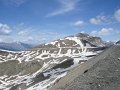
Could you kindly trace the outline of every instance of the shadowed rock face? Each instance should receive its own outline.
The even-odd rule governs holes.
[[[120,90],[120,59],[120,45],[115,45],[105,51],[101,54],[79,66],[69,72],[68,75],[67,75],[53,86],[52,87],[50,90]],[[65,80],[67,79],[68,81]]]
[[[35,72],[41,68],[42,66],[42,62],[34,61],[27,62],[21,63],[20,63],[16,60],[11,60],[6,62],[0,63],[0,76],[4,75],[8,75],[9,76],[18,74],[22,75],[31,74]]]
[[[85,38],[89,36],[87,33],[79,33],[75,35],[78,37]]]
[[[116,42],[116,44],[120,44],[120,40]]]

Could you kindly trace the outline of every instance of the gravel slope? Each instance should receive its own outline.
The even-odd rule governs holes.
[[[50,88],[50,90],[120,90],[120,45],[115,45],[110,48],[106,50],[98,56],[95,57],[81,65],[73,69],[63,78],[62,78],[58,81],[57,81],[55,85]]]

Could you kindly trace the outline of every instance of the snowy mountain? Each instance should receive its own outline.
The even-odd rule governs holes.
[[[33,47],[33,45],[27,44],[21,42],[17,42],[9,43],[0,42],[0,49],[4,50],[17,51],[25,50]]]
[[[44,90],[49,89],[51,85],[58,81],[63,77],[67,75],[68,71],[92,58],[102,52],[106,47],[102,40],[98,37],[94,37],[84,33],[80,33],[78,34],[73,36],[65,37],[64,39],[60,39],[43,45],[40,45],[35,48],[30,49],[30,50],[19,52],[13,52],[2,50],[0,52],[0,89],[6,90],[10,89],[11,90],[20,90],[18,89],[25,90]]]

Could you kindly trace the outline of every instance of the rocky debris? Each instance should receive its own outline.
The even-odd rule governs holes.
[[[104,52],[81,65],[73,69],[64,77],[60,80],[56,84],[52,86],[50,90],[119,90],[120,88],[120,76],[119,78],[120,72],[120,61],[118,60],[120,57],[120,47],[119,45],[115,45],[106,50]]]

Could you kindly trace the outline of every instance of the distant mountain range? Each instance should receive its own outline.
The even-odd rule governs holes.
[[[27,44],[20,42],[14,42],[10,43],[0,42],[0,49],[5,50],[16,51],[20,51],[32,48],[33,46],[34,45],[28,44]]]

